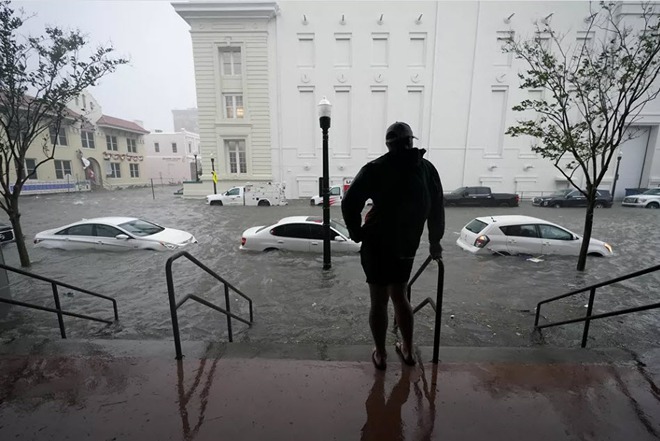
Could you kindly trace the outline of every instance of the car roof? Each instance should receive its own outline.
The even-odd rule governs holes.
[[[498,215],[494,216],[477,217],[476,219],[487,224],[492,224],[496,223],[500,225],[532,224],[535,223],[543,223],[555,225],[554,223],[541,219],[533,217],[521,215]]]
[[[322,222],[322,218],[318,216],[291,216],[280,219],[276,224],[301,223],[306,223],[310,222],[313,223],[317,223]]]
[[[124,223],[136,220],[139,218],[131,217],[98,217],[100,218],[81,219],[83,220],[67,225],[69,226],[92,223],[99,223],[117,226]]]

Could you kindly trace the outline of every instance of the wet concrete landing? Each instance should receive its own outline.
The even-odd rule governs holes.
[[[539,350],[485,352],[468,348],[443,350],[445,361],[436,366],[425,361],[415,368],[403,367],[392,351],[386,373],[374,371],[367,347],[323,348],[325,361],[287,349],[280,359],[264,358],[264,350],[242,347],[183,347],[187,357],[181,362],[174,361],[170,350],[162,353],[146,343],[131,352],[101,345],[85,344],[86,350],[76,355],[64,349],[22,351],[0,347],[0,440],[355,440],[585,440],[651,440],[660,438],[660,395],[657,364],[645,366],[626,357],[590,352],[574,352],[582,358]],[[422,360],[430,359],[430,350],[422,348]]]

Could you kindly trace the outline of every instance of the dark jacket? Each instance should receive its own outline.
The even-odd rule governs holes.
[[[439,246],[445,227],[442,184],[438,173],[434,166],[423,157],[425,150],[413,148],[401,150],[392,151],[365,165],[353,180],[342,201],[342,213],[352,239],[357,242],[363,241],[367,243],[374,241],[383,245],[392,245],[387,247],[395,257],[414,257],[419,245],[425,223],[428,219],[429,240],[431,247]],[[361,215],[365,202],[370,198],[373,202],[373,206],[367,214],[363,226]]]

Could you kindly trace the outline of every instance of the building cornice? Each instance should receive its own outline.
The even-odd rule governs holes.
[[[257,1],[239,2],[235,1],[231,2],[218,1],[216,2],[191,2],[171,3],[175,10],[183,19],[187,21],[199,19],[257,19],[270,20],[279,12],[279,5],[275,2],[261,2]]]

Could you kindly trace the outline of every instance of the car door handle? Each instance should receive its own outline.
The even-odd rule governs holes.
[[[278,240],[277,243],[283,244],[285,242],[282,240]]]
[[[317,241],[313,241],[312,240],[311,245],[317,245],[320,243]]]

